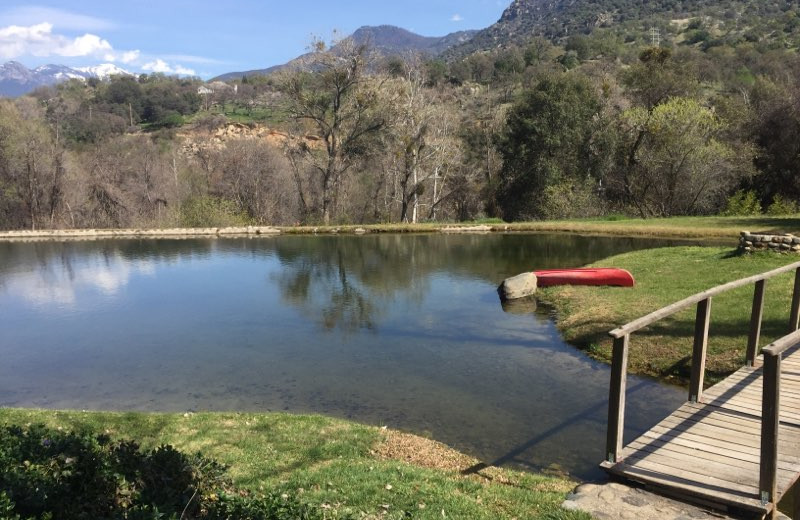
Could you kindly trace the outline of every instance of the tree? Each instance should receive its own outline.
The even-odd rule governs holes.
[[[211,150],[208,154],[207,162],[212,171],[210,193],[223,199],[233,201],[239,214],[246,215],[249,221],[262,225],[291,224],[296,221],[296,208],[289,202],[292,189],[288,171],[290,166],[278,149],[267,143],[248,139],[236,139],[228,142],[224,148]]]
[[[44,120],[44,116],[34,98],[22,98],[16,102],[0,100],[0,207],[1,221],[0,226],[13,229],[26,227],[36,229],[44,226],[55,227],[62,200],[64,169],[63,151],[58,146]]]
[[[800,81],[785,86],[765,79],[760,79],[753,94],[756,119],[752,127],[752,133],[756,144],[760,149],[756,159],[756,165],[762,173],[756,187],[763,202],[769,201],[776,195],[781,194],[800,200],[800,98],[797,94],[797,86]]]
[[[392,98],[387,103],[397,107],[396,115],[391,126],[392,156],[390,168],[399,187],[398,194],[401,205],[399,218],[401,222],[409,221],[417,223],[419,199],[424,189],[424,183],[431,175],[430,171],[423,171],[428,161],[437,150],[429,145],[429,136],[436,114],[432,101],[432,95],[425,87],[425,78],[419,61],[412,58],[402,64],[402,77],[393,83],[397,94],[390,94]],[[409,207],[412,213],[409,219]]]
[[[622,79],[628,93],[638,105],[651,109],[670,98],[676,96],[687,96],[693,93],[697,88],[697,82],[686,66],[681,65],[675,61],[670,50],[666,48],[655,47],[644,50],[639,57],[639,63],[632,66],[623,73]]]
[[[313,73],[302,70],[291,71],[286,77],[282,87],[289,100],[289,112],[294,121],[309,123],[323,143],[321,150],[310,146],[304,141],[299,141],[295,151],[298,156],[309,163],[317,173],[321,184],[322,204],[321,210],[323,222],[329,224],[343,178],[359,160],[372,151],[376,136],[385,125],[385,118],[381,111],[376,86],[367,76],[369,54],[367,46],[356,44],[349,39],[339,43],[334,50],[326,50],[321,46],[312,54],[308,67]]]
[[[591,85],[584,77],[573,74],[566,74],[558,77],[544,79],[533,89],[525,92],[522,97],[511,109],[507,118],[507,127],[504,133],[500,136],[498,146],[504,162],[498,189],[498,200],[505,218],[516,219],[542,216],[540,204],[544,188],[551,184],[590,173],[591,155],[590,145],[596,120],[601,110],[601,104]]]
[[[622,123],[627,140],[625,146],[625,164],[611,181],[611,188],[624,192],[628,203],[632,205],[643,218],[708,213],[718,210],[730,189],[737,184],[748,171],[747,164],[741,164],[733,150],[718,138],[725,125],[713,111],[692,98],[673,98],[655,107],[652,111],[638,106],[622,114]]]

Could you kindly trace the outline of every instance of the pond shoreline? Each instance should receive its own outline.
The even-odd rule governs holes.
[[[142,238],[225,237],[293,235],[354,235],[397,233],[441,233],[445,234],[468,233],[510,233],[543,232],[625,237],[680,238],[690,239],[707,238],[737,239],[743,229],[792,232],[800,230],[800,219],[784,217],[766,218],[738,217],[690,217],[686,218],[601,220],[541,221],[515,223],[490,222],[463,223],[389,224],[312,226],[254,226],[185,228],[82,229],[0,230],[0,241],[43,240],[49,239],[62,240],[86,240],[120,238]]]

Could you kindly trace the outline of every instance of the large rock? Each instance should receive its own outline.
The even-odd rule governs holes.
[[[537,289],[537,279],[535,274],[531,273],[525,273],[505,280],[501,285],[498,290],[502,299],[507,300],[512,300],[527,297],[536,293]]]

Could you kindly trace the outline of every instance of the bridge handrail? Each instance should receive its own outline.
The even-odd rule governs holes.
[[[758,282],[763,281],[794,270],[800,269],[800,261],[765,273],[727,283],[699,293],[660,309],[611,331],[609,334],[616,339],[629,335],[662,319],[688,308],[702,301],[726,292]]]
[[[609,394],[608,426],[606,444],[606,460],[611,463],[619,462],[623,456],[623,441],[629,346],[631,336],[634,332],[696,304],[697,308],[689,390],[689,402],[698,402],[702,400],[711,313],[711,303],[714,296],[751,284],[755,284],[747,348],[745,359],[748,366],[754,366],[757,357],[763,318],[764,299],[767,279],[795,270],[794,288],[791,305],[788,335],[763,348],[764,358],[764,380],[762,410],[762,436],[760,488],[762,500],[766,503],[774,500],[777,480],[778,434],[780,419],[780,397],[781,357],[786,350],[800,343],[800,261],[765,273],[727,283],[699,293],[665,307],[616,329],[609,333],[614,339],[611,366],[611,378]]]
[[[800,329],[787,335],[775,341],[761,350],[764,355],[775,356],[780,355],[790,348],[800,343]]]

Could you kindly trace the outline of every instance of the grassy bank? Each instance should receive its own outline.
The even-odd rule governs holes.
[[[463,471],[476,465],[477,461],[431,441],[410,435],[318,416],[298,416],[286,414],[161,414],[60,412],[35,410],[0,409],[0,425],[39,423],[72,430],[90,429],[97,432],[106,432],[115,438],[136,439],[146,450],[167,443],[187,453],[199,452],[230,466],[229,473],[237,486],[253,490],[276,489],[322,508],[328,518],[354,517],[359,518],[511,518],[588,519],[589,515],[561,510],[560,503],[575,484],[565,479],[492,468],[464,475]]]
[[[746,256],[731,256],[732,248],[681,247],[634,252],[602,260],[596,266],[625,268],[632,272],[638,283],[634,289],[575,287],[550,288],[540,292],[540,297],[555,308],[559,325],[566,339],[584,349],[592,356],[606,361],[610,361],[611,347],[608,331],[669,304],[714,286],[779,267],[798,260],[798,256],[763,253]],[[682,381],[689,377],[695,310],[690,309],[673,317],[661,321],[631,336],[630,371]],[[753,291],[752,285],[713,298],[708,359],[708,381],[712,382],[741,367],[745,354]],[[788,333],[789,310],[793,281],[792,273],[767,281],[761,346]]]
[[[487,226],[492,232],[561,232],[626,236],[644,236],[678,238],[737,238],[741,230],[771,232],[776,231],[800,233],[800,217],[762,217],[679,217],[660,219],[639,219],[619,217],[609,217],[605,218],[515,223],[504,223],[492,220],[464,223],[386,224],[362,226],[311,226],[278,228],[285,234],[309,233],[352,232],[359,227],[369,232],[432,232],[449,227]]]

